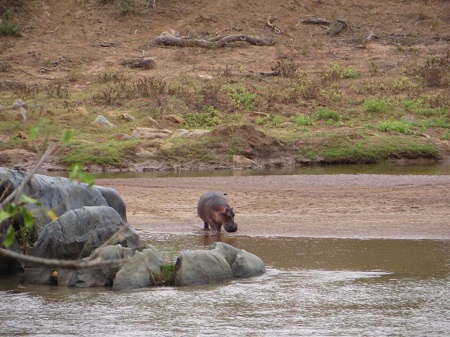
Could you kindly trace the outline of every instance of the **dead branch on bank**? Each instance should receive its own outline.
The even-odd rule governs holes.
[[[277,27],[276,27],[275,23],[276,17],[269,16],[267,19],[266,24],[277,34],[283,34],[284,32],[285,31],[281,29]]]
[[[190,47],[213,48],[221,48],[230,44],[234,42],[245,42],[253,45],[260,46],[270,46],[275,44],[272,40],[266,40],[262,38],[241,34],[237,35],[219,36],[209,39],[205,39],[182,37],[166,32],[161,33],[154,41],[156,45],[172,46],[181,47]]]
[[[319,17],[317,18],[312,18],[300,19],[296,25],[297,27],[300,23],[307,24],[317,24],[321,26],[323,28],[327,29],[327,34],[333,37],[336,36],[341,33],[341,31],[345,29],[348,25],[346,21],[342,19],[338,19],[331,21],[329,21],[323,18]]]

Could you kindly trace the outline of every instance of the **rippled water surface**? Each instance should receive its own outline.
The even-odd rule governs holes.
[[[0,279],[0,336],[228,336],[232,335],[249,336],[444,336],[450,334],[450,241],[420,240],[375,240],[288,238],[253,238],[230,235],[223,237],[223,241],[260,256],[266,264],[267,273],[261,277],[237,280],[222,285],[180,288],[164,287],[114,293],[109,289],[76,289],[61,287],[18,285],[18,278]],[[184,236],[167,235],[146,238],[169,259],[174,259],[182,250],[202,248],[211,243],[208,237],[202,235]]]

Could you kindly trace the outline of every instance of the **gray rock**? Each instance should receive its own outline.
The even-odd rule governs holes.
[[[124,222],[127,222],[126,211],[126,206],[124,201],[118,192],[114,189],[107,187],[106,187],[95,185],[94,187],[98,190],[106,201],[108,206],[109,206],[115,209],[119,214]]]
[[[266,271],[263,261],[257,256],[244,250],[240,250],[232,246],[222,242],[217,242],[212,245],[213,247],[213,251],[220,253],[231,266],[232,272],[234,277],[250,277],[259,276],[265,273]]]
[[[120,243],[125,247],[139,247],[139,237],[136,231],[124,223],[119,214],[112,208],[108,206],[86,206],[81,208],[69,211],[65,213],[56,220],[48,224],[40,234],[35,244],[31,250],[31,255],[44,258],[55,259],[76,259],[89,256],[93,251],[115,235],[120,229],[120,233],[110,244]]]
[[[99,247],[107,241],[111,244],[119,243],[125,247],[135,248],[139,246],[139,237],[136,231],[124,223],[118,213],[112,208],[108,206],[87,206],[82,208],[66,212],[55,221],[48,224],[40,234],[38,239],[30,252],[30,255],[47,259],[51,259],[74,260],[89,256],[95,249]],[[52,284],[57,282],[50,276],[54,270],[52,270],[31,264],[26,264],[21,283],[42,284]],[[71,277],[65,273],[59,274],[58,280],[60,284],[70,283]]]
[[[184,252],[177,260],[176,265],[176,274],[174,284],[176,286],[192,286],[212,284],[225,282],[231,280],[233,277],[232,271],[230,266],[223,256],[223,255],[215,251],[199,250]]]
[[[161,269],[164,263],[163,259],[159,252],[154,247],[150,246],[141,252],[137,252],[117,273],[114,280],[112,290],[119,290],[132,289],[150,286],[155,284],[155,280],[161,272]]]
[[[108,286],[112,285],[116,274],[121,267],[117,265],[107,265],[93,268],[82,269],[71,272],[70,278],[66,284],[73,287],[85,287]],[[92,255],[100,258],[103,260],[116,260],[130,258],[134,255],[136,250],[133,248],[127,248],[120,245],[110,245],[108,246],[102,247],[95,250]],[[64,275],[60,272],[58,275],[58,285],[64,285]]]
[[[61,216],[68,211],[80,208],[84,206],[104,206],[108,205],[114,208],[119,214],[124,222],[126,222],[126,209],[124,201],[115,190],[107,187],[97,186],[88,187],[88,185],[77,182],[71,182],[69,179],[61,177],[52,177],[43,175],[35,174],[28,183],[24,187],[22,193],[39,200],[42,204],[43,208],[32,205],[26,206],[32,211],[35,222],[35,226],[31,235],[31,243],[37,240],[38,236],[45,225],[52,221],[44,209],[52,209],[57,216]],[[4,200],[7,197],[18,187],[27,176],[27,172],[8,169],[0,166],[0,200]],[[12,272],[17,269],[19,265],[13,260],[4,258],[0,256],[0,275],[7,274]],[[0,242],[3,242],[4,233],[10,224],[9,220],[0,224]],[[21,225],[21,219],[17,218],[11,223],[19,226]],[[21,252],[13,247],[19,246],[16,241],[12,247],[14,251]]]
[[[94,120],[93,124],[96,125],[107,128],[116,128],[116,126],[103,116],[101,115],[100,115]]]

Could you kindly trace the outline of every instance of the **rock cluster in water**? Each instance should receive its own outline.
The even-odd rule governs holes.
[[[23,272],[22,283],[53,284],[76,287],[112,286],[113,290],[133,289],[164,284],[165,278],[164,269],[168,264],[160,253],[151,245],[141,245],[138,233],[127,223],[125,203],[116,190],[96,185],[90,186],[60,177],[52,177],[35,174],[23,189],[23,193],[41,201],[43,206],[27,205],[32,210],[35,223],[30,239],[33,243],[28,255],[46,259],[94,261],[103,260],[120,261],[121,263],[72,270],[51,268],[29,263],[24,264],[0,255],[0,275],[16,272],[20,268]],[[211,250],[197,250],[183,252],[176,260],[170,283],[176,286],[203,285],[228,281],[236,277],[251,277],[266,273],[263,261],[255,255],[227,244],[219,242],[212,245]],[[23,182],[27,173],[0,167],[0,201],[4,199]],[[11,222],[5,221],[0,224],[0,242],[3,242],[6,230]],[[16,240],[9,249],[21,253],[19,244]],[[59,217],[53,221],[48,217],[47,209],[51,210]],[[12,221],[13,225],[20,226],[22,220],[18,218]]]

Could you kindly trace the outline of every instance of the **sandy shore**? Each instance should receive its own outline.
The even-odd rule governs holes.
[[[275,176],[249,176],[184,178],[153,178],[97,179],[96,184],[115,188],[122,196],[126,203],[129,223],[144,235],[154,233],[198,233],[202,228],[202,223],[195,212],[199,195],[208,190],[216,190],[225,192],[236,213],[236,220],[239,226],[238,232],[223,235],[314,237],[441,239],[450,239],[450,176],[382,175],[363,175],[297,175]]]

